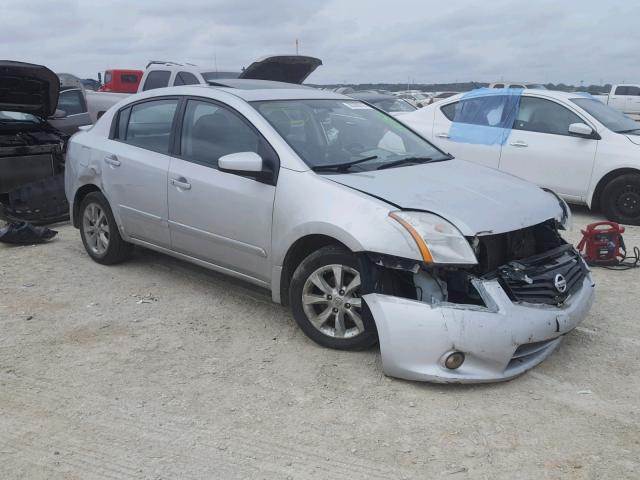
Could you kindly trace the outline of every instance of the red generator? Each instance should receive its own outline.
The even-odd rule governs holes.
[[[583,237],[577,247],[588,265],[599,266],[613,266],[618,265],[625,259],[626,251],[622,235],[625,231],[625,228],[614,222],[604,221],[587,225],[586,229],[581,230]]]

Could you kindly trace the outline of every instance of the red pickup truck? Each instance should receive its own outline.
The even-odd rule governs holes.
[[[98,91],[106,92],[125,93],[136,93],[141,79],[143,75],[143,71],[139,70],[115,69],[106,70],[104,74],[104,83],[100,87]]]

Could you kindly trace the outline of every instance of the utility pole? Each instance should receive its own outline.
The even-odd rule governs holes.
[[[296,55],[300,54],[299,53],[299,41],[296,37],[295,43],[296,51]]]

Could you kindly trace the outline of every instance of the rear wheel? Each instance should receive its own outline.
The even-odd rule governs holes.
[[[295,320],[306,335],[319,344],[330,348],[348,350],[360,350],[374,345],[378,339],[374,319],[360,296],[370,291],[368,284],[368,273],[365,265],[360,259],[344,248],[335,246],[327,246],[313,253],[303,260],[294,273],[291,281],[290,302]]]
[[[632,173],[619,176],[610,181],[605,187],[602,194],[602,209],[608,219],[625,224],[636,225],[640,225],[640,174],[634,174]]]
[[[95,262],[107,265],[118,263],[127,259],[132,249],[132,245],[124,241],[119,233],[117,225],[108,202],[101,192],[91,192],[83,199],[80,206],[80,230],[83,243],[87,252]]]

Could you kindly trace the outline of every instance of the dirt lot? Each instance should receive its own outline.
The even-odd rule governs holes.
[[[231,279],[148,251],[138,250],[131,262],[113,268],[93,263],[84,252],[77,230],[64,224],[57,239],[48,245],[0,248],[0,479],[301,479],[377,479],[410,478],[500,479],[529,478],[611,479],[640,478],[640,270],[624,272],[595,271],[598,298],[591,314],[550,359],[530,372],[507,383],[479,386],[442,386],[395,380],[382,375],[378,350],[360,353],[337,352],[317,347],[299,331],[287,310],[271,303],[268,293]],[[594,218],[579,210],[569,239],[578,240],[578,228]],[[640,228],[634,228],[625,237],[629,245],[640,245]]]

